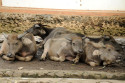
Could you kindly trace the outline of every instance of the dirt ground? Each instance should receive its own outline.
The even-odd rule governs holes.
[[[83,70],[88,71],[99,71],[110,72],[114,73],[112,72],[118,72],[125,73],[125,66],[114,66],[106,67],[103,69],[102,70],[103,66],[94,67],[88,66],[88,65],[84,63],[80,63],[74,64],[73,63],[68,61],[62,62],[57,62],[49,60],[43,61],[39,61],[39,60],[35,58],[34,60],[30,62],[26,62],[16,61],[14,62],[6,61],[0,58],[0,69],[12,69],[17,70],[18,68],[23,67],[23,69],[30,70],[80,70],[85,71]]]
[[[61,62],[56,62],[48,59],[45,61],[39,61],[38,58],[35,57],[32,61],[28,62],[17,61],[17,60],[13,62],[12,61],[8,61],[4,60],[0,57],[0,69],[7,69],[7,70],[11,69],[18,70],[18,68],[23,67],[23,69],[30,70],[78,70],[82,71],[80,70],[85,71],[99,71],[110,72],[114,73],[112,72],[118,72],[125,73],[125,61],[123,62],[121,63],[123,64],[119,64],[106,67],[100,66],[96,67],[92,67],[84,63],[80,63],[82,62],[76,64],[72,64],[74,63],[69,61]],[[1,47],[1,42],[0,45]]]

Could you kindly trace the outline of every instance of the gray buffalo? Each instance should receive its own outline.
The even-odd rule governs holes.
[[[47,40],[51,38],[64,37],[64,33],[65,34],[68,34],[72,32],[69,32],[66,28],[60,27],[56,27],[58,28],[53,29],[47,37],[41,42],[39,47],[37,51],[37,56],[41,56],[41,55],[43,51],[43,48],[45,47],[43,47]],[[70,35],[68,35],[68,36],[72,36]],[[67,35],[65,35],[66,37]]]
[[[100,42],[101,41],[105,44],[109,44],[113,46],[115,49],[115,50],[121,54],[123,54],[123,50],[121,46],[117,43],[113,37],[109,35],[106,35],[102,36],[100,38],[96,38],[88,37],[90,41],[92,41],[96,43]]]
[[[82,38],[77,36],[78,35],[73,34],[69,34],[72,36],[67,37],[67,38],[63,36],[61,37],[53,38],[49,38],[44,45],[44,49],[43,53],[41,57],[42,60],[45,60],[46,56],[47,52],[48,54],[50,59],[56,61],[62,61],[69,60],[75,62],[73,63],[77,63],[78,62],[82,52],[83,52],[82,45]]]
[[[115,62],[119,54],[112,45],[108,44],[104,44],[103,41],[101,41],[97,43],[94,42],[89,40],[89,38],[85,38],[84,41],[85,42],[84,47],[84,51],[85,55],[82,55],[81,60],[84,61],[85,61],[85,63],[89,64],[91,66],[96,66],[101,65],[102,61],[103,63],[103,65],[107,65],[111,64]]]
[[[31,60],[34,56],[36,52],[36,43],[32,34],[29,34],[25,33],[21,35],[13,34],[11,34],[7,36],[5,34],[5,39],[3,43],[0,51],[0,55],[1,55],[3,59],[11,61],[15,60],[15,58],[22,61],[31,61]]]

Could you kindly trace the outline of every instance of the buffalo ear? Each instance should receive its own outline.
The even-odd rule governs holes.
[[[28,45],[32,44],[33,42],[28,38],[22,38],[22,40],[23,44]]]
[[[8,37],[4,32],[2,33],[4,36],[6,40]]]

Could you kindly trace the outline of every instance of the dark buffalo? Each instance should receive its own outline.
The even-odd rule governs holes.
[[[45,38],[46,38],[53,29],[47,28],[46,26],[48,25],[44,25],[39,23],[40,24],[35,24],[29,29],[24,32],[32,33],[34,36],[39,36],[44,39]]]

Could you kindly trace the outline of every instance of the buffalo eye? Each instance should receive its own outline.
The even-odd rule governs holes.
[[[18,43],[15,43],[15,45],[18,45]]]
[[[73,46],[75,46],[75,43],[73,43]]]
[[[10,45],[10,43],[7,44]]]
[[[111,51],[111,49],[108,49],[108,51]]]

